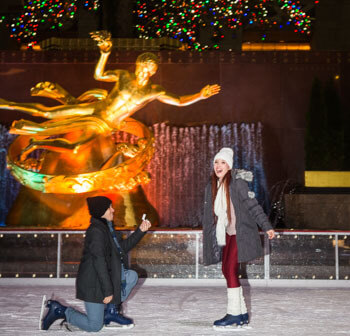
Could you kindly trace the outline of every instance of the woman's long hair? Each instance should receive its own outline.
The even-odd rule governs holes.
[[[229,224],[231,221],[231,208],[230,203],[231,205],[230,194],[230,190],[231,174],[231,170],[228,170],[228,171],[223,178],[221,183],[224,185],[226,192],[227,209],[227,213]],[[211,176],[212,196],[212,206],[214,218],[215,218],[214,206],[216,197],[218,190],[218,179],[215,173],[215,171],[214,170]]]

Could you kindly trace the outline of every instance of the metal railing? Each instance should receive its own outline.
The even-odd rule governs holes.
[[[315,267],[333,270],[328,279],[337,280],[348,280],[350,273],[350,232],[318,231],[287,231],[277,231],[275,240],[269,241],[264,234],[264,243],[265,255],[257,264],[253,262],[248,267],[256,267],[261,275],[257,274],[256,278],[268,280],[272,278],[277,280],[281,277],[271,276],[272,270],[282,265],[288,269],[301,266],[297,263],[302,261],[304,269]],[[202,275],[211,268],[202,265],[202,230],[182,230],[166,231],[158,230],[148,232],[146,241],[137,248],[144,253],[139,263],[138,256],[130,256],[132,263],[144,265],[146,258],[153,258],[154,251],[160,251],[159,256],[149,263],[164,278],[190,277],[195,279],[210,278],[218,278],[217,274],[221,273],[217,265],[209,277]],[[64,272],[62,265],[66,264],[61,255],[73,255],[73,246],[64,246],[69,237],[79,238],[70,245],[76,246],[76,255],[80,255],[85,231],[69,231],[9,230],[0,230],[0,263],[0,277],[22,277],[21,272],[8,272],[5,265],[16,263],[28,266],[31,261],[23,246],[31,239],[37,239],[30,252],[36,258],[36,262],[45,263],[46,255],[41,256],[37,246],[40,246],[40,236],[44,240],[44,235],[49,235],[57,244],[56,248],[48,245],[45,247],[54,250],[57,255],[55,260],[56,266],[56,278],[61,278]],[[342,266],[343,274],[340,278],[340,266],[339,241],[342,242]],[[78,265],[80,260],[76,258],[71,264]],[[12,254],[12,250],[19,255],[17,260]],[[174,274],[170,276],[167,268],[171,268]],[[152,277],[152,272],[157,276],[153,269],[147,277]],[[187,258],[187,262],[182,263],[183,256]],[[298,252],[298,260],[292,258]],[[149,244],[153,247],[144,252]],[[18,252],[23,247],[23,256]],[[182,266],[183,272],[176,273]],[[309,279],[316,278],[310,274]],[[308,261],[308,254],[312,258]],[[47,277],[54,277],[52,273]],[[316,240],[315,246],[311,243]],[[131,231],[123,231],[127,234]],[[21,242],[15,243],[16,239]],[[147,269],[147,260],[145,266]],[[287,278],[282,275],[283,279]]]

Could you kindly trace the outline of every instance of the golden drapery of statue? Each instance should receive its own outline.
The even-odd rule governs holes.
[[[80,228],[89,224],[80,220],[84,217],[76,214],[84,207],[86,195],[107,193],[112,198],[122,200],[124,204],[130,202],[130,197],[139,186],[148,182],[149,178],[145,169],[153,154],[153,135],[149,128],[129,117],[134,113],[153,100],[177,106],[185,106],[219,93],[220,85],[207,85],[198,93],[185,96],[179,96],[169,93],[162,87],[151,82],[151,77],[156,73],[158,66],[157,56],[152,53],[143,53],[137,58],[135,72],[131,73],[125,70],[104,70],[112,48],[111,36],[107,31],[91,32],[91,37],[96,41],[100,51],[100,57],[95,68],[94,76],[96,80],[115,83],[113,90],[95,89],[90,90],[75,98],[58,84],[49,82],[41,82],[31,89],[31,95],[55,99],[60,105],[49,107],[39,103],[17,103],[0,99],[0,109],[17,110],[33,116],[43,117],[50,120],[40,123],[24,120],[15,121],[9,132],[19,135],[11,145],[8,152],[8,166],[14,176],[25,188],[25,195],[20,195],[10,214],[19,225],[22,221],[36,222],[38,218],[29,221],[23,209],[39,202],[45,205],[46,216],[39,221],[38,226],[50,226],[46,220],[54,218],[59,227],[70,228]],[[133,135],[137,140],[133,143],[115,143],[114,136],[118,132],[126,132]],[[32,201],[28,205],[28,193]],[[52,212],[58,214],[52,217]]]

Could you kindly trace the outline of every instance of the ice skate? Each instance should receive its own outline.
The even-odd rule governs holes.
[[[49,308],[47,313],[43,319],[42,320],[41,330],[48,330],[50,327],[56,320],[65,318],[65,313],[66,307],[62,305],[57,301],[53,300],[48,300],[45,307]]]
[[[121,306],[120,304],[118,308],[115,304],[108,304],[105,310],[104,321],[104,326],[108,328],[129,329],[133,328],[134,326],[133,321],[130,319],[122,315],[121,310]]]
[[[242,330],[243,321],[242,319],[242,315],[236,315],[226,314],[223,318],[214,322],[213,327],[214,329],[219,331],[238,330]]]
[[[214,321],[213,328],[216,330],[222,331],[233,330],[242,330],[243,321],[241,311],[240,291],[240,287],[235,288],[228,288],[227,291],[228,302],[227,305],[227,313],[222,319]]]

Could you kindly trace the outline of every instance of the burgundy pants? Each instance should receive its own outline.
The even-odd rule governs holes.
[[[229,236],[226,232],[226,244],[223,248],[222,265],[222,271],[225,278],[227,282],[227,288],[235,288],[240,287],[240,284],[238,276],[239,267],[238,258],[236,239],[236,235]]]

